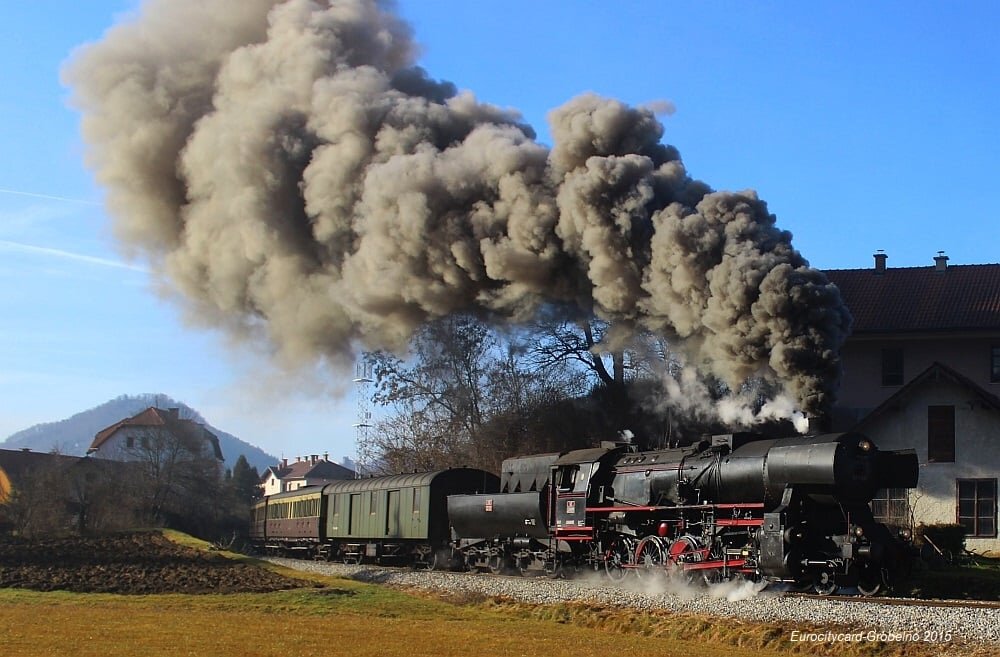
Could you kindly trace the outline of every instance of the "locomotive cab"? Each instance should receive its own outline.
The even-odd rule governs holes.
[[[552,508],[553,528],[557,536],[571,536],[585,531],[590,532],[593,528],[586,510],[604,503],[610,479],[609,473],[611,457],[617,454],[621,448],[602,447],[569,452],[558,459],[552,466],[552,478],[554,485],[552,499]]]

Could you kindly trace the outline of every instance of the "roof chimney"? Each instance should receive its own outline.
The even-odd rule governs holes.
[[[323,455],[323,461],[329,461],[328,454],[328,452],[324,452]]]
[[[944,251],[938,251],[936,256],[934,257],[935,267],[935,271],[945,271],[947,268],[947,262],[949,259],[947,255],[945,255]]]
[[[884,250],[880,249],[874,254],[875,264],[875,272],[880,275],[886,271],[886,262],[888,257]]]
[[[288,466],[288,459],[286,458],[282,458],[282,468],[287,468]]]

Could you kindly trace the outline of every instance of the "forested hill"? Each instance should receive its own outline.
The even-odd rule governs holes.
[[[226,467],[232,467],[240,454],[244,455],[249,463],[261,472],[267,467],[278,463],[277,458],[208,423],[199,412],[183,403],[162,394],[142,394],[138,395],[123,395],[90,409],[58,421],[39,424],[13,434],[0,444],[1,449],[29,448],[33,451],[42,452],[58,451],[63,454],[81,456],[85,454],[97,432],[121,420],[132,416],[151,406],[162,408],[179,408],[181,417],[203,423],[218,437],[225,460]]]

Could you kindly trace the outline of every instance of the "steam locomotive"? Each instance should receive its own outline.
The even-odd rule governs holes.
[[[683,448],[640,452],[628,443],[608,442],[597,448],[506,459],[499,478],[480,470],[462,469],[333,483],[269,497],[253,507],[251,537],[262,549],[303,552],[328,559],[405,561],[430,567],[454,567],[493,571],[539,571],[555,576],[582,569],[605,571],[610,578],[672,576],[708,582],[739,577],[783,582],[829,595],[840,587],[856,587],[861,594],[874,595],[898,576],[908,562],[905,540],[872,517],[868,504],[878,488],[915,488],[919,464],[913,450],[880,451],[866,435],[851,433],[776,439],[750,434],[726,434]],[[314,516],[296,518],[296,507]]]

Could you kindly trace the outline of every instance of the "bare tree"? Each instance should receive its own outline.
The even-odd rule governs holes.
[[[382,353],[368,355],[377,384],[374,400],[393,411],[377,425],[371,439],[385,472],[462,465],[470,465],[496,471],[504,457],[546,446],[578,445],[591,435],[565,420],[567,401],[584,394],[588,387],[578,371],[564,362],[553,362],[541,369],[523,348],[524,335],[500,333],[469,317],[451,317],[427,326],[414,341],[411,357],[406,360]],[[551,412],[558,407],[562,414]]]
[[[373,446],[378,456],[376,471],[383,474],[428,470],[474,464],[469,443],[460,436],[450,432],[451,423],[434,417],[408,400],[395,405],[395,412],[377,424],[373,439]]]
[[[12,533],[29,538],[41,535],[65,532],[69,523],[69,517],[66,511],[60,484],[59,469],[50,463],[36,469],[31,476],[24,479],[12,488],[9,501],[4,506],[4,515]]]
[[[528,354],[531,367],[546,372],[557,366],[570,367],[589,382],[589,389],[581,395],[591,399],[606,437],[629,432],[643,445],[659,445],[668,442],[672,422],[667,405],[662,405],[663,391],[662,381],[666,375],[676,377],[683,366],[670,349],[667,339],[628,327],[616,327],[595,318],[580,318],[573,320],[543,318],[541,322],[535,324],[525,339],[524,348]]]
[[[383,352],[366,355],[376,379],[375,403],[397,408],[396,414],[376,426],[374,444],[382,459],[384,469],[403,465],[416,467],[432,461],[441,465],[453,465],[456,460],[470,463],[476,459],[473,450],[488,412],[484,395],[488,383],[491,355],[497,346],[495,337],[486,326],[468,317],[457,316],[443,319],[426,326],[413,341],[411,358],[407,361]]]
[[[195,533],[203,533],[218,513],[221,474],[219,465],[208,441],[197,431],[170,430],[166,427],[136,427],[129,435],[122,451],[138,506],[145,522],[153,524],[167,523]]]

